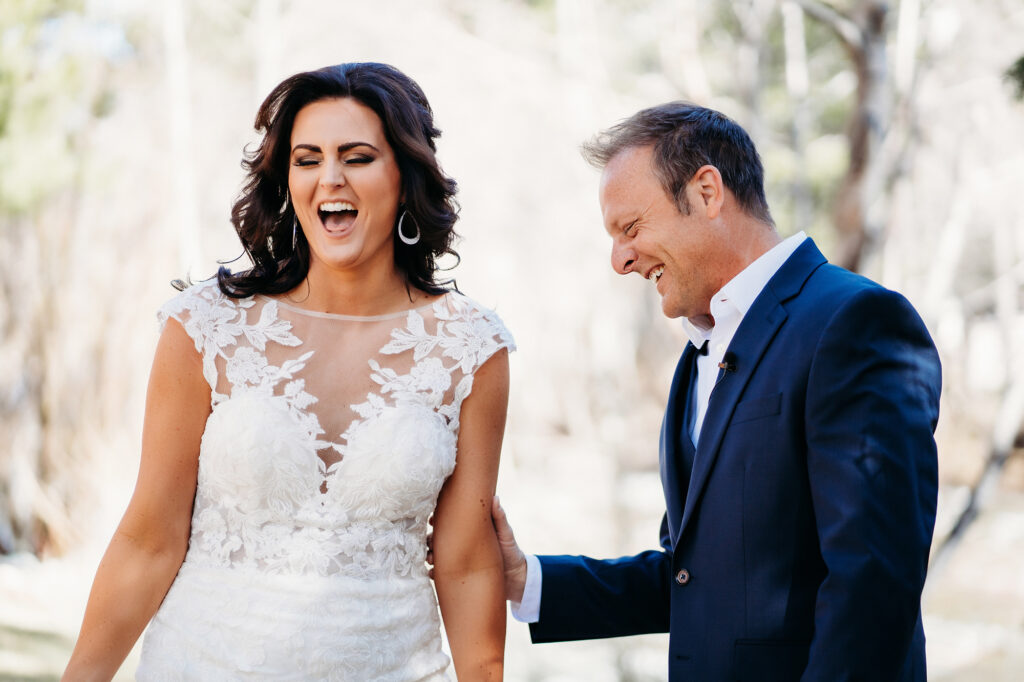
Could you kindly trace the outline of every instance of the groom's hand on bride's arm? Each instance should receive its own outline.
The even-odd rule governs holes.
[[[499,499],[496,495],[492,501],[492,518],[498,541],[503,562],[505,595],[507,600],[518,603],[522,601],[527,579],[527,561],[525,555],[516,542],[513,531],[509,523],[505,512],[500,503]]]
[[[516,542],[513,531],[497,496],[492,499],[492,518],[500,548],[503,563],[505,596],[508,601],[521,602],[525,588],[527,573],[526,557]],[[430,578],[434,578],[433,532],[427,534],[427,549],[426,560],[430,567],[429,571]],[[432,526],[434,521],[432,516],[427,522]]]

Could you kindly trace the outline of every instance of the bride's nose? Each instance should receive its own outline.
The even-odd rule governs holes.
[[[334,160],[325,160],[321,167],[321,171],[319,181],[321,186],[326,189],[342,186],[346,185],[344,164],[340,161]]]

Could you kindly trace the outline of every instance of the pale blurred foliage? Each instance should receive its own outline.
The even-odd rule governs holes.
[[[7,596],[11,615],[0,616],[0,673],[60,670],[67,639],[23,653],[17,629],[51,629],[73,637],[96,560],[129,497],[138,462],[145,379],[157,336],[154,310],[174,293],[170,279],[203,279],[241,252],[227,216],[242,177],[239,163],[258,104],[274,84],[291,73],[345,61],[385,61],[403,70],[424,87],[442,129],[439,158],[460,185],[462,262],[454,272],[460,289],[500,313],[516,337],[509,419],[499,489],[522,543],[531,551],[612,556],[655,547],[663,502],[657,475],[657,433],[670,376],[685,340],[677,323],[666,321],[647,282],[613,274],[596,200],[597,173],[580,159],[576,147],[591,134],[644,106],[682,97],[723,110],[751,130],[766,162],[770,205],[783,235],[806,229],[830,256],[837,247],[831,206],[847,168],[845,126],[856,97],[857,79],[832,31],[791,2],[668,0],[391,0],[379,2],[124,0],[75,2],[16,0],[0,7],[0,162],[0,479],[0,548],[21,558],[0,566],[0,604]],[[1022,457],[989,458],[999,443],[1013,442],[1024,406],[1024,322],[1019,294],[1024,271],[1024,206],[1016,199],[1024,172],[1024,105],[1014,101],[1001,73],[1024,51],[1024,6],[1017,0],[904,0],[889,11],[891,117],[878,155],[888,173],[865,205],[877,231],[861,270],[909,296],[927,320],[943,355],[945,380],[940,439],[942,487],[937,538],[947,533],[989,461],[996,461],[997,495],[1024,489]],[[949,579],[932,573],[936,651],[929,650],[935,679],[1011,679],[1019,669],[1024,607],[1023,566],[1008,537],[1021,539],[1020,500],[1014,517],[985,515],[945,564]],[[509,622],[508,671],[517,680],[640,680],[664,678],[664,637],[531,647],[524,626]],[[966,571],[990,546],[1017,561],[1003,570]],[[24,550],[66,557],[35,564]],[[866,2],[836,0],[834,6],[855,11]],[[787,31],[804,39],[805,61]]]

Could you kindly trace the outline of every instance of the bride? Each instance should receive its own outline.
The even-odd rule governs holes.
[[[264,101],[255,120],[263,141],[246,157],[247,181],[231,216],[253,268],[186,288],[159,311],[162,328],[149,383],[139,476],[135,492],[98,568],[78,640],[64,676],[65,680],[110,680],[148,623],[137,680],[450,680],[450,662],[441,647],[438,604],[459,680],[501,679],[505,623],[502,566],[490,516],[507,403],[509,334],[497,316],[436,279],[436,258],[452,253],[455,182],[443,174],[435,157],[433,114],[420,88],[401,72],[384,64],[352,62],[286,78]],[[428,517],[433,513],[436,598],[424,563]]]

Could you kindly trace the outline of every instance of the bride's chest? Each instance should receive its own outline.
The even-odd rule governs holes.
[[[308,426],[280,396],[243,392],[216,405],[208,420],[200,451],[198,484],[205,497],[245,513],[291,518],[314,513],[349,521],[367,517],[402,518],[431,512],[441,486],[455,467],[456,437],[447,420],[428,405],[410,402],[386,405],[348,430],[346,442],[334,445],[341,453],[330,465],[321,453],[326,447],[311,436]]]

